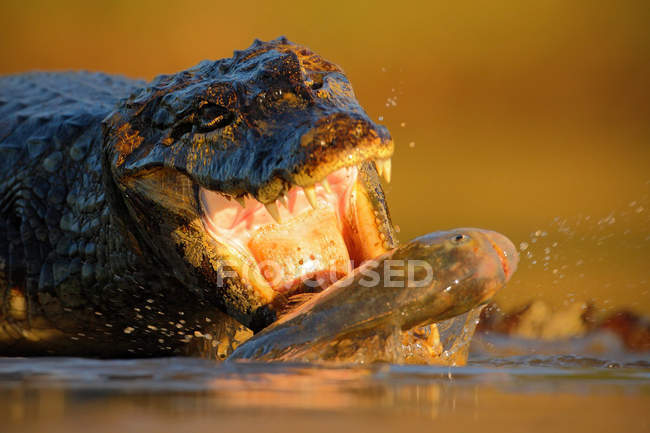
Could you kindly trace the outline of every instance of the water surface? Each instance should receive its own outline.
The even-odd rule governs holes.
[[[451,367],[379,365],[365,366],[326,366],[291,364],[222,363],[190,358],[170,358],[139,360],[96,360],[76,358],[0,358],[0,419],[4,420],[2,431],[99,432],[147,431],[157,432],[258,431],[397,431],[415,428],[440,431],[466,431],[477,428],[482,432],[499,431],[647,431],[650,427],[650,362],[641,355],[623,357],[616,360],[585,356],[551,355],[519,355],[495,358],[479,350],[474,352],[467,367]]]

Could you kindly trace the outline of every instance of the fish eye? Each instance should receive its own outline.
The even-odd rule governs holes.
[[[459,245],[465,243],[470,240],[470,237],[466,235],[462,234],[457,234],[451,237],[452,244],[453,243]]]
[[[206,103],[199,108],[197,119],[197,127],[199,131],[206,132],[225,127],[234,120],[234,115],[226,107],[212,103]]]

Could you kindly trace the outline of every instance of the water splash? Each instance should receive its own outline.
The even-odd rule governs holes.
[[[515,285],[525,286],[533,299],[544,299],[554,293],[564,293],[561,306],[566,307],[576,302],[593,300],[597,302],[600,310],[607,311],[624,303],[631,308],[648,314],[650,305],[650,270],[646,259],[650,256],[650,202],[647,193],[638,199],[622,204],[619,208],[602,215],[577,215],[573,217],[555,217],[548,225],[531,230],[527,238],[519,242],[521,261]]]

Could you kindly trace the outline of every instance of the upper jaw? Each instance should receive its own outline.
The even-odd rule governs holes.
[[[326,176],[340,168],[354,166],[370,160],[384,160],[393,156],[394,144],[386,128],[373,122],[364,113],[338,108],[319,108],[298,112],[270,121],[239,120],[237,126],[229,126],[216,133],[189,132],[171,141],[167,137],[171,130],[162,130],[155,134],[139,130],[120,113],[115,113],[106,123],[111,132],[110,139],[106,144],[109,150],[109,163],[116,179],[132,177],[141,171],[157,167],[167,167],[185,174],[198,184],[209,190],[217,191],[234,198],[248,195],[265,204],[275,201],[294,186],[307,187],[323,180]]]
[[[250,143],[214,158],[211,164],[193,165],[186,170],[206,189],[216,191],[234,199],[251,197],[264,204],[271,204],[283,198],[294,186],[308,189],[326,181],[328,176],[340,169],[359,166],[367,161],[375,161],[378,170],[390,181],[390,160],[394,151],[394,143],[387,130],[382,126],[376,125],[366,118],[358,119],[354,116],[327,116],[305,131],[298,131],[285,142],[279,143],[281,134],[274,132],[271,145],[261,141],[255,144]],[[246,166],[241,168],[234,167],[244,160]]]

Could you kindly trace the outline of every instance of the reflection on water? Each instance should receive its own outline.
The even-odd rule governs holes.
[[[95,431],[143,430],[158,431],[222,431],[228,428],[294,431],[322,431],[345,427],[358,430],[393,431],[397,428],[428,427],[461,429],[479,422],[482,430],[523,429],[527,431],[589,429],[595,431],[609,430],[646,431],[650,424],[650,362],[641,358],[613,363],[599,358],[530,355],[501,358],[497,361],[478,353],[466,367],[445,367],[378,365],[366,367],[323,367],[295,364],[216,364],[207,360],[184,358],[142,360],[34,359],[0,359],[0,418],[10,431]]]

